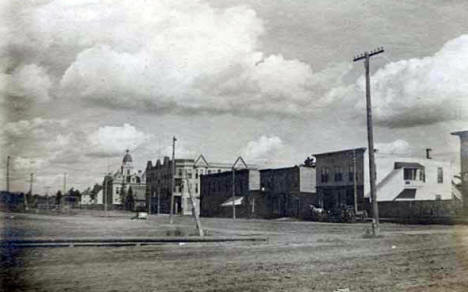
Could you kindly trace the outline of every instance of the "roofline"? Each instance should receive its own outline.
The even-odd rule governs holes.
[[[451,132],[451,135],[461,136],[468,135],[468,130],[463,130],[465,131],[459,131]]]
[[[365,147],[360,147],[358,148],[354,148],[342,150],[333,151],[329,152],[320,153],[316,154],[312,154],[312,156],[320,156],[334,154],[345,152],[357,151],[361,151],[364,152],[368,149]]]

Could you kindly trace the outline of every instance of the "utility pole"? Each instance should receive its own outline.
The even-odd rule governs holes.
[[[8,192],[10,191],[9,176],[9,172],[10,160],[10,156],[7,156],[7,160],[6,173],[6,191]]]
[[[379,223],[378,204],[376,196],[376,181],[375,159],[374,146],[373,135],[372,112],[371,98],[370,87],[370,74],[369,69],[370,57],[384,52],[383,46],[370,52],[366,52],[363,54],[354,58],[353,61],[356,62],[360,60],[364,59],[365,72],[366,78],[366,96],[367,118],[367,128],[369,151],[369,160],[370,182],[370,189],[371,195],[373,216],[372,229],[373,235],[377,236],[379,232]]]
[[[237,219],[236,218],[235,201],[235,166],[233,166],[232,169],[232,208],[233,220]]]
[[[66,177],[67,173],[64,173],[63,176],[63,195],[65,195],[66,191]]]
[[[176,163],[175,160],[175,143],[177,140],[175,136],[174,135],[172,142],[172,172],[171,191],[170,210],[170,224],[173,224],[174,202],[175,182]]]
[[[31,173],[30,176],[30,184],[29,193],[31,194],[31,198],[33,195],[33,175],[35,174]],[[25,208],[26,210],[30,209],[28,207],[27,195],[25,195],[24,200],[25,204]]]
[[[357,216],[358,211],[357,196],[357,183],[356,164],[356,152],[354,148],[353,150],[353,183],[354,201],[354,207],[355,215]]]
[[[107,209],[107,176],[108,174],[106,173],[104,178],[103,187],[103,192],[104,208],[106,218],[108,216]]]

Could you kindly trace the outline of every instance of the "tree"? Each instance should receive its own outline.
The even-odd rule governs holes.
[[[59,190],[56,194],[56,205],[61,205],[62,196],[63,196],[61,191]]]
[[[131,187],[130,186],[127,195],[125,197],[125,208],[128,210],[133,210],[134,208],[134,202],[133,191]]]

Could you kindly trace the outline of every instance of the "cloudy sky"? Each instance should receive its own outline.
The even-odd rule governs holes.
[[[28,189],[29,173],[35,173],[35,192],[43,192],[48,185],[52,191],[62,188],[63,173],[67,172],[67,185],[82,189],[99,181],[105,172],[119,167],[125,148],[131,150],[137,168],[144,169],[147,161],[169,154],[172,135],[178,138],[176,150],[178,157],[193,158],[202,152],[210,161],[231,162],[240,154],[249,162],[267,166],[299,165],[309,154],[367,145],[365,118],[363,63],[352,63],[353,56],[382,45],[386,52],[373,58],[371,64],[373,104],[378,159],[391,156],[424,156],[424,148],[432,147],[434,158],[452,161],[456,170],[459,159],[457,138],[449,132],[468,128],[468,1],[319,1],[202,0],[130,1],[78,0],[74,1],[0,1],[0,142],[1,146],[0,183],[4,189],[6,156],[11,155],[12,190],[24,191]]]

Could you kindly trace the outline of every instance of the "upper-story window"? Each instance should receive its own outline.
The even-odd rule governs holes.
[[[324,183],[328,182],[329,170],[330,169],[326,168],[327,167],[321,169],[321,182],[325,182]]]
[[[335,171],[334,178],[335,181],[342,181],[343,178],[342,169],[341,167],[335,167]]]
[[[437,182],[439,183],[443,183],[443,169],[442,167],[438,167],[437,170]]]
[[[404,180],[416,180],[417,176],[417,169],[415,168],[404,168]]]
[[[425,182],[425,171],[424,169],[420,169],[419,173],[419,177],[420,181]]]
[[[349,166],[348,173],[348,180],[350,181],[354,181],[354,166]]]
[[[198,179],[199,177],[199,172],[197,168],[195,171],[195,178]]]

